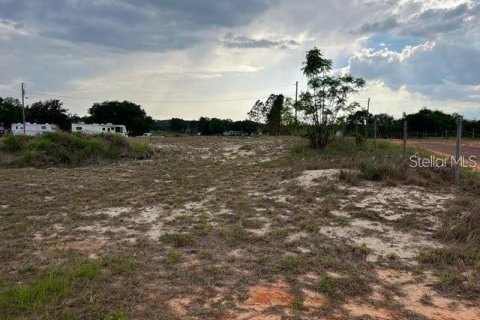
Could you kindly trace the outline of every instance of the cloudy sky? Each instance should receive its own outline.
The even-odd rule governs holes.
[[[345,70],[368,81],[368,87],[355,98],[364,105],[369,96],[372,100],[371,109],[373,113],[387,112],[399,116],[404,112],[413,112],[424,106],[451,112],[459,112],[471,118],[480,118],[480,2],[476,0],[302,0],[74,0],[0,0],[0,96],[19,96],[21,82],[26,82],[29,101],[59,97],[73,113],[84,115],[93,102],[107,100],[130,100],[140,104],[155,118],[183,117],[190,120],[202,116],[243,119],[256,99],[265,99],[271,92],[294,96],[296,80],[300,82],[300,90],[306,90],[306,82],[300,70],[306,51],[316,46],[335,62],[335,68]]]

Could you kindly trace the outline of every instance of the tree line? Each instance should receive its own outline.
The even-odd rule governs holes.
[[[168,120],[155,120],[154,131],[162,131],[194,135],[198,134],[205,135],[220,135],[227,131],[236,131],[243,132],[247,134],[255,134],[262,130],[265,125],[251,120],[235,121],[228,119],[224,120],[224,119],[202,117],[198,120],[186,120],[177,118],[173,118]]]
[[[88,115],[84,117],[70,114],[61,101],[56,99],[36,102],[25,108],[26,122],[53,123],[65,130],[69,130],[72,122],[124,124],[131,135],[139,135],[152,130],[161,131],[170,131],[178,133],[210,135],[221,134],[226,131],[240,131],[250,134],[261,131],[272,135],[289,134],[299,134],[309,138],[311,145],[316,148],[325,148],[331,136],[338,133],[373,136],[373,123],[377,123],[377,136],[385,138],[396,138],[402,135],[404,120],[408,121],[408,131],[418,137],[435,136],[452,136],[456,129],[455,121],[461,115],[455,114],[448,114],[441,111],[433,111],[425,107],[415,114],[405,114],[399,120],[388,114],[371,114],[357,102],[352,101],[352,97],[367,84],[364,79],[345,74],[339,75],[332,70],[333,61],[324,57],[317,47],[307,52],[301,69],[308,81],[308,91],[301,92],[297,101],[280,94],[272,94],[264,101],[257,100],[248,113],[249,120],[236,121],[202,117],[198,120],[190,121],[176,118],[155,121],[137,104],[127,101],[108,101],[93,104],[88,110]],[[22,107],[17,98],[0,98],[0,124],[7,128],[13,123],[22,122]],[[480,121],[464,120],[464,135],[471,136],[480,135]]]
[[[99,103],[94,103],[88,110],[88,115],[83,117],[69,113],[69,111],[64,105],[62,101],[55,99],[35,102],[30,105],[25,107],[25,118],[26,122],[35,123],[45,123],[56,124],[63,130],[70,131],[72,123],[80,122],[91,123],[107,123],[124,124],[131,135],[140,135],[151,130],[156,122],[138,105],[128,101],[107,101]],[[0,122],[6,129],[10,128],[12,123],[20,123],[23,121],[22,106],[18,99],[9,97],[5,98],[0,97]]]
[[[264,102],[257,100],[248,114],[251,120],[264,123],[266,128],[270,134],[276,134],[288,132],[298,133],[310,139],[312,147],[321,149],[326,147],[329,137],[338,133],[372,137],[374,133],[374,123],[376,123],[377,136],[384,138],[402,138],[404,121],[408,121],[408,130],[410,134],[419,137],[448,137],[454,135],[456,130],[456,119],[462,116],[458,114],[448,114],[437,110],[433,111],[425,107],[415,114],[404,114],[399,120],[385,113],[374,115],[370,113],[357,102],[352,101],[352,96],[359,92],[366,84],[365,80],[348,74],[340,75],[335,74],[332,70],[333,61],[325,58],[317,47],[307,52],[301,69],[308,80],[308,91],[300,93],[299,99],[295,102],[290,98],[286,98],[281,94],[273,94]],[[471,137],[480,136],[480,121],[464,119],[463,130],[463,135]]]

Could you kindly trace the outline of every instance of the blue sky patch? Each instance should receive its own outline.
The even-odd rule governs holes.
[[[380,50],[384,48],[387,48],[392,51],[401,52],[405,47],[409,45],[414,46],[423,43],[423,39],[416,37],[400,37],[387,34],[376,34],[369,38],[367,43],[369,48],[372,48],[376,50]]]

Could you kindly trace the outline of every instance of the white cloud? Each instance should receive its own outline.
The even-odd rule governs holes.
[[[243,119],[256,98],[262,99],[272,92],[294,95],[294,81],[300,81],[300,89],[306,89],[305,80],[300,70],[306,51],[316,45],[330,58],[334,59],[336,68],[350,71],[356,76],[366,77],[371,82],[359,99],[366,100],[367,93],[387,111],[398,114],[408,106],[415,109],[423,105],[438,106],[456,111],[461,107],[473,114],[473,101],[478,101],[480,79],[475,67],[480,65],[480,3],[472,0],[384,0],[380,1],[362,0],[328,1],[308,0],[297,2],[282,0],[249,1],[245,3],[225,0],[218,9],[218,1],[190,2],[143,0],[139,2],[121,1],[83,2],[90,4],[83,7],[59,0],[51,0],[39,2],[0,0],[0,49],[0,95],[18,95],[18,85],[13,84],[20,79],[29,83],[29,90],[83,98],[87,99],[65,99],[66,104],[73,112],[84,114],[95,98],[128,99],[135,101],[172,100],[220,100],[253,97],[252,101],[171,104],[161,103],[141,103],[153,117],[187,117],[212,116]],[[230,32],[233,36],[225,43],[218,41]],[[370,49],[374,40],[378,42],[376,48]]]

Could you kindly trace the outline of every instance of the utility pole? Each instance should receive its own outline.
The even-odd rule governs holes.
[[[295,135],[297,134],[298,126],[297,110],[298,106],[298,81],[297,80],[295,85],[296,85],[295,102]]]
[[[26,130],[25,113],[25,107],[24,103],[25,97],[25,85],[22,81],[21,85],[22,101],[22,111],[23,123],[23,127],[24,135],[26,134]]]
[[[407,158],[407,152],[406,148],[407,146],[408,130],[407,126],[407,122],[405,119],[404,123],[403,134],[403,158],[406,162]]]
[[[365,126],[365,139],[369,138],[368,137],[368,129],[367,131],[368,123],[369,110],[370,102],[370,98],[368,98],[367,108],[367,112]]]

